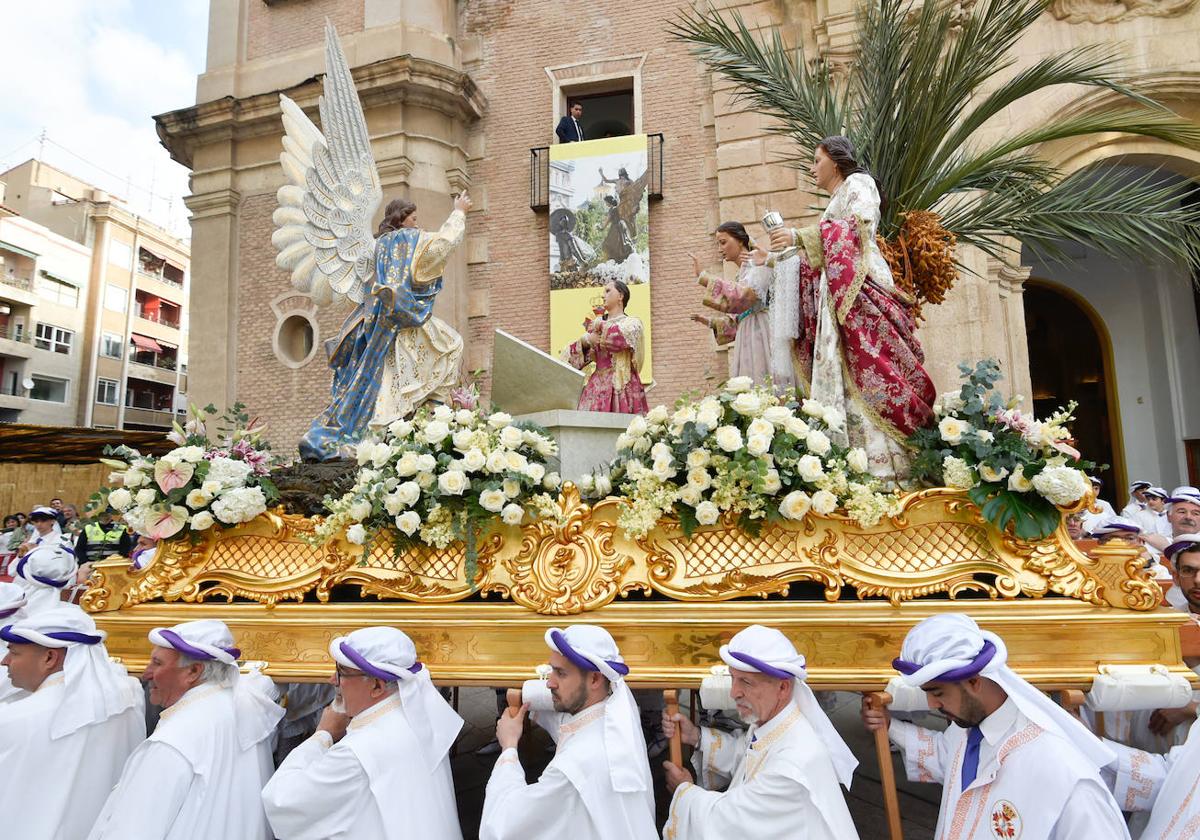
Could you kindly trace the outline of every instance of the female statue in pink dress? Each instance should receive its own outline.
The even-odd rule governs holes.
[[[595,367],[588,377],[579,401],[578,410],[644,414],[648,411],[644,388],[639,373],[644,354],[643,327],[641,320],[624,313],[630,297],[628,286],[620,281],[611,281],[604,288],[604,315],[587,323],[587,330],[582,337],[565,348],[562,354],[563,361],[580,370],[593,363]]]
[[[736,342],[729,354],[729,378],[747,376],[760,385],[769,380],[779,390],[793,389],[796,384],[789,346],[784,348],[783,357],[787,364],[773,365],[772,312],[772,289],[775,273],[765,264],[766,253],[754,249],[744,225],[737,222],[725,222],[718,226],[714,234],[719,254],[723,260],[739,265],[736,279],[730,280],[701,270],[699,257],[691,255],[698,283],[707,289],[704,305],[723,314],[711,316],[692,315],[691,319],[710,328],[718,345]]]

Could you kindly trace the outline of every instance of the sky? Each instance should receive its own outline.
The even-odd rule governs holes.
[[[0,4],[0,32],[4,32],[5,62],[9,75],[0,97],[0,173],[38,155],[47,163],[103,188],[133,210],[184,238],[190,235],[183,198],[188,192],[188,169],[172,161],[158,140],[153,115],[194,105],[196,78],[204,70],[209,0],[23,0]],[[38,142],[44,130],[46,142]]]

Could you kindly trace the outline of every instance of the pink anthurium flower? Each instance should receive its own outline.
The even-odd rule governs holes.
[[[148,513],[145,520],[145,535],[157,539],[168,539],[182,530],[188,519],[188,512],[186,508],[176,505],[169,508],[157,508]]]
[[[157,462],[154,469],[156,482],[163,493],[169,493],[173,490],[185,486],[191,479],[194,473],[194,466],[189,463],[179,461],[173,458],[164,458]]]

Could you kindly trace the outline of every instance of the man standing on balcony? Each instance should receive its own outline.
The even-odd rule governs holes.
[[[569,115],[563,116],[556,128],[556,134],[560,143],[582,142],[585,138],[580,122],[584,108],[580,102],[573,102],[569,107]]]

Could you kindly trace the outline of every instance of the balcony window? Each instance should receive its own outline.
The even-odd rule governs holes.
[[[117,334],[104,332],[102,335],[101,350],[100,351],[103,356],[116,359],[121,359],[123,355],[124,342],[121,336]]]
[[[142,247],[139,251],[139,259],[138,270],[140,274],[153,278],[158,281],[172,285],[182,289],[184,273],[182,269],[169,263],[165,258],[160,257]]]
[[[118,382],[114,380],[100,378],[97,383],[97,387],[96,402],[100,404],[117,406]]]
[[[29,395],[31,399],[63,404],[67,401],[68,380],[64,380],[36,375],[30,377],[34,383]]]
[[[136,293],[136,312],[138,317],[176,329],[180,327],[181,306],[158,296],[139,290]]]
[[[34,343],[37,348],[63,354],[69,354],[73,341],[73,332],[44,323],[37,323]]]
[[[79,299],[79,290],[76,286],[52,276],[48,275],[44,271],[39,273],[34,282],[34,289],[37,295],[47,301],[74,308],[78,307]]]
[[[178,348],[158,341],[150,337],[134,333],[131,337],[131,360],[135,363],[157,367],[161,369],[174,371],[177,366]]]
[[[130,377],[126,390],[125,401],[126,407],[147,410],[173,412],[174,396],[174,390],[172,386]]]
[[[128,290],[123,287],[111,284],[106,284],[105,290],[104,305],[107,310],[120,313],[124,313],[127,308],[127,300]]]

